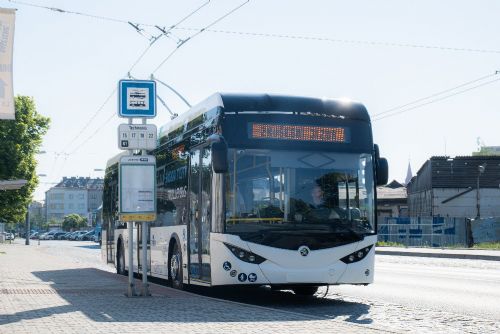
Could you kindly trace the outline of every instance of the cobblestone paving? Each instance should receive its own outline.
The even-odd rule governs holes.
[[[313,310],[317,314],[321,314],[326,317],[349,321],[349,318],[353,318],[359,321],[368,320],[374,324],[383,324],[389,329],[396,331],[404,331],[418,333],[500,333],[500,323],[496,321],[470,316],[457,314],[443,310],[435,310],[412,307],[390,303],[383,303],[379,301],[372,301],[349,297],[331,292],[326,295],[326,299],[338,302],[341,306],[335,310],[329,308],[323,312],[318,309]],[[370,311],[366,314],[359,314],[359,309],[352,305],[365,305],[367,310]],[[291,310],[297,310],[293,308],[288,308]],[[358,314],[360,318],[356,318]]]
[[[13,244],[15,245],[0,245],[0,333],[139,333],[294,333],[380,333],[384,331],[366,327],[361,324],[351,324],[314,315],[302,314],[219,300],[178,291],[163,287],[152,286],[152,298],[126,298],[124,294],[126,287],[126,278],[110,273],[102,268],[98,269],[89,265],[92,257],[68,260],[71,256],[57,256],[50,247],[31,245]]]

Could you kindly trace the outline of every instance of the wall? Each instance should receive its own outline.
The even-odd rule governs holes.
[[[476,220],[472,222],[472,229],[473,239],[474,243],[489,242],[500,242],[500,218],[487,218],[485,219]]]
[[[409,215],[413,217],[422,216],[428,217],[432,216],[432,190],[429,189],[411,193],[408,194],[408,209]]]
[[[468,189],[466,188],[435,188],[433,191],[433,216],[452,217],[468,217],[472,218],[477,216],[477,209],[476,188],[446,203],[441,203],[445,200]],[[480,217],[500,217],[500,189],[482,188],[484,189],[480,189]]]

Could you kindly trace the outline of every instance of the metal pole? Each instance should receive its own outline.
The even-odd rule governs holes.
[[[129,222],[127,223],[128,231],[128,291],[127,295],[128,297],[132,297],[136,295],[134,287],[133,266],[133,222]],[[129,118],[128,120],[128,124],[133,124],[133,118]],[[133,154],[133,150],[128,150],[129,155],[132,156]]]
[[[141,296],[149,296],[149,293],[147,277],[147,270],[148,266],[147,259],[147,254],[148,246],[147,248],[148,232],[148,222],[142,222],[142,262],[142,287]],[[147,124],[147,118],[142,118],[142,124]],[[141,150],[141,155],[146,155],[145,150]]]
[[[479,183],[481,172],[479,172],[477,178],[476,198],[477,200],[477,214],[476,219],[479,219],[480,217],[480,192]]]
[[[26,223],[26,236],[25,245],[29,245],[30,243],[30,232],[31,228],[30,225],[30,221],[29,210],[30,206],[29,203],[27,208]]]
[[[135,292],[134,286],[133,267],[133,222],[128,222],[128,276],[128,294],[127,292],[128,297],[132,297],[136,295]]]
[[[146,222],[142,222],[142,262],[142,288],[141,295],[144,296],[149,296],[148,282],[147,277],[147,270],[148,266],[147,259],[147,251],[148,229],[148,223]]]

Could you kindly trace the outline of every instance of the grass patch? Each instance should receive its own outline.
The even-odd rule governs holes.
[[[474,245],[473,248],[478,249],[487,249],[496,250],[500,250],[500,242],[482,242],[484,243],[479,243]]]
[[[404,244],[396,242],[386,241],[377,241],[376,246],[380,246],[385,247],[383,246],[390,247],[407,247]]]

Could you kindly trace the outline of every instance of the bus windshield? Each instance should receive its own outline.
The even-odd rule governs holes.
[[[229,174],[226,181],[226,218],[225,233],[234,234],[247,241],[279,248],[294,249],[306,244],[310,249],[328,248],[361,240],[365,234],[374,234],[374,188],[372,158],[370,154],[300,151],[259,150],[255,149],[229,149]]]

